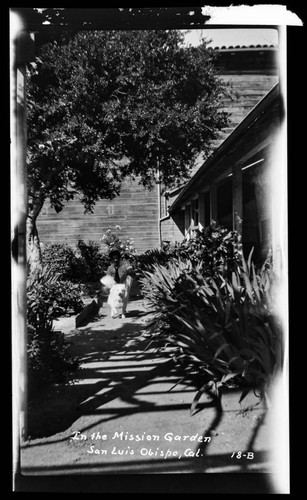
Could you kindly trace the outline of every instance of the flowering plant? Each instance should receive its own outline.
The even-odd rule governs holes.
[[[100,240],[103,245],[105,245],[105,250],[108,254],[112,249],[118,249],[125,258],[129,259],[136,251],[134,247],[134,240],[130,238],[122,239],[121,234],[122,228],[118,224],[114,227],[108,227],[104,232]]]

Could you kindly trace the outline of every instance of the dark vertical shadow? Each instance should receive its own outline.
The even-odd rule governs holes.
[[[223,415],[223,410],[222,405],[220,399],[214,398],[210,406],[215,408],[215,415],[208,430],[205,430],[203,434],[203,438],[202,442],[198,445],[196,452],[196,456],[200,457],[196,464],[197,464],[195,468],[197,472],[205,472],[205,469],[210,466],[210,457],[207,456],[209,446],[215,431],[221,423]],[[205,440],[206,436],[211,438],[209,443]]]
[[[252,432],[251,438],[250,439],[247,445],[246,451],[249,452],[254,452],[254,445],[258,434],[261,427],[264,423],[266,415],[267,415],[267,411],[265,410],[263,414],[259,417],[259,419]],[[244,461],[241,466],[242,468],[242,472],[246,472],[248,469],[249,465],[248,463]]]

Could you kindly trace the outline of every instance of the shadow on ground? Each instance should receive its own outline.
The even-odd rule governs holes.
[[[194,421],[189,418],[191,403],[196,390],[195,380],[182,380],[183,374],[174,365],[169,352],[164,354],[151,348],[150,337],[144,335],[145,323],[149,318],[139,305],[133,302],[126,319],[110,320],[107,307],[87,325],[76,330],[67,329],[66,338],[71,344],[71,352],[79,358],[81,365],[70,384],[54,386],[36,401],[31,402],[28,418],[28,440],[24,443],[23,452],[30,455],[24,455],[24,473],[69,474],[87,473],[96,474],[130,473],[136,471],[141,473],[164,472],[189,472],[200,473],[224,470],[228,467],[236,468],[236,472],[253,472],[266,468],[266,447],[262,437],[259,448],[259,438],[266,414],[263,407],[253,414],[246,412],[246,417],[241,414],[237,419],[240,391],[234,390],[225,395],[225,403],[222,408],[212,399],[199,402]],[[157,457],[153,460],[122,460],[101,464],[98,459],[89,463],[79,462],[68,464],[61,460],[61,453],[71,453],[77,445],[71,448],[69,437],[75,423],[81,431],[86,433],[111,421],[110,429],[126,420],[137,430],[149,422],[159,422],[160,415],[165,429],[172,424],[171,416],[185,414],[179,425],[210,438],[210,442],[201,439],[193,450],[197,459],[184,456],[179,460],[161,460]],[[230,459],[231,452],[239,449],[237,442],[244,436],[244,449],[251,453],[257,449],[253,461]],[[62,445],[49,464],[49,454],[43,464],[39,455],[40,451],[53,444]],[[38,450],[37,462],[30,456],[33,450]]]
[[[104,329],[104,317],[100,318],[100,322],[92,322],[90,326],[81,328],[68,335],[68,340],[71,344],[71,352],[80,359],[80,367],[74,374],[74,378],[66,385],[60,384],[51,388],[37,399],[30,402],[28,417],[28,437],[32,439],[51,436],[67,429],[82,415],[99,413],[102,405],[118,397],[135,405],[133,411],[143,411],[149,408],[145,401],[141,402],[134,398],[134,392],[156,376],[165,374],[169,375],[171,362],[168,356],[161,360],[161,353],[151,349],[147,349],[149,340],[141,335],[145,324],[132,320],[144,316],[143,311],[131,309],[128,316],[133,322],[119,323],[118,328],[114,319],[114,329]],[[106,317],[106,325],[109,323]]]

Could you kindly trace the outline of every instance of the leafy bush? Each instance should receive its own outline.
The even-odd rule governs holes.
[[[136,262],[136,268],[141,275],[143,271],[151,271],[155,264],[165,265],[175,259],[188,260],[195,264],[201,261],[203,264],[203,273],[212,277],[217,276],[221,273],[231,275],[231,272],[240,264],[242,252],[238,234],[234,231],[230,231],[220,226],[213,224],[203,230],[196,230],[192,236],[174,244],[164,244],[162,249],[156,249],[150,250],[137,257]]]
[[[205,274],[212,277],[217,276],[221,273],[230,275],[232,271],[240,265],[242,253],[241,249],[240,238],[236,231],[231,231],[214,223],[202,230],[195,230],[193,236],[188,239],[186,238],[180,243],[165,246],[164,251],[173,257],[179,257],[183,259],[190,259],[192,263],[202,262]]]
[[[109,262],[107,254],[102,252],[101,246],[99,242],[91,241],[85,243],[83,239],[78,239],[77,244],[77,252],[76,254],[80,263],[82,270],[82,282],[93,282],[98,281],[105,272],[108,266]]]
[[[45,245],[43,249],[42,256],[43,266],[48,268],[62,280],[74,282],[81,282],[83,273],[83,265],[73,248],[67,244],[63,243],[54,243]]]
[[[49,384],[63,382],[67,379],[68,375],[78,367],[78,360],[69,354],[69,345],[53,329],[53,320],[72,308],[78,313],[83,307],[83,303],[80,297],[80,286],[66,281],[60,281],[51,269],[44,268],[29,276],[27,284],[27,313],[28,333],[27,350],[28,362],[29,394],[30,398],[37,391]]]
[[[61,337],[52,329],[52,323],[47,322],[45,327],[35,328],[28,324],[27,358],[28,360],[28,391],[30,400],[41,390],[52,384],[66,382],[70,376],[79,366],[79,362],[77,358],[71,355],[69,351],[70,347],[69,343],[63,341]]]
[[[28,322],[35,327],[43,323],[43,325],[46,318],[54,319],[71,311],[78,313],[83,309],[84,305],[81,297],[83,292],[82,287],[78,284],[67,281],[61,280],[57,274],[54,274],[53,270],[45,267],[41,272],[40,270],[28,277],[27,288]]]
[[[121,232],[122,228],[118,225],[114,227],[110,227],[105,230],[100,241],[104,246],[105,244],[106,252],[108,255],[112,249],[119,249],[124,259],[130,260],[134,258],[136,251],[134,247],[134,243],[133,239],[129,238],[124,240],[121,236]]]
[[[257,273],[250,259],[246,263],[244,258],[230,276],[216,272],[214,277],[207,276],[207,269],[202,262],[195,263],[190,260],[174,259],[166,265],[153,264],[153,271],[145,271],[140,281],[145,299],[155,314],[155,318],[148,330],[155,340],[164,346],[168,344],[176,347],[174,358],[178,366],[183,366],[185,374],[197,378],[199,387],[191,408],[193,412],[202,392],[211,390],[219,399],[221,388],[235,385],[242,388],[241,402],[250,390],[258,390],[262,398],[280,364],[281,348],[281,328],[273,311],[272,296],[274,277],[271,267],[267,262]]]
[[[99,242],[91,241],[87,243],[83,240],[79,238],[74,248],[64,243],[47,244],[43,251],[43,264],[59,276],[61,280],[67,280],[76,283],[86,283],[98,281],[105,272],[108,265],[108,255],[102,251],[101,246]]]
[[[96,282],[105,274],[109,263],[109,254],[111,250],[115,248],[120,250],[124,258],[130,260],[134,260],[136,251],[133,244],[133,240],[129,238],[125,240],[120,237],[121,227],[117,226],[106,229],[100,241],[90,241],[87,243],[81,238],[77,239],[76,248],[64,243],[57,243],[47,244],[43,249],[42,255],[43,265],[52,271],[60,280],[69,282],[86,284]]]

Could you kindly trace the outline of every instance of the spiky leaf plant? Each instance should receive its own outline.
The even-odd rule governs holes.
[[[273,303],[274,276],[271,267],[266,263],[257,273],[251,261],[251,255],[247,262],[243,259],[230,276],[219,273],[214,278],[206,276],[202,262],[194,263],[175,258],[165,266],[154,264],[152,272],[144,271],[141,281],[144,297],[154,314],[154,320],[149,327],[152,335],[162,345],[170,344],[176,347],[174,358],[178,365],[183,366],[187,375],[197,375],[200,388],[192,405],[193,412],[202,392],[207,390],[213,392],[218,398],[222,387],[236,386],[242,388],[241,401],[250,390],[258,391],[262,397],[280,365],[281,355],[281,327],[274,312]]]

